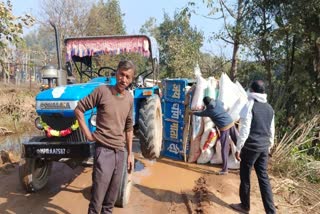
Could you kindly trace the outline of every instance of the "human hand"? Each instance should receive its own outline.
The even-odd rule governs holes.
[[[86,137],[89,142],[93,142],[96,141],[96,140],[92,134],[91,132],[90,134],[86,136]]]
[[[272,157],[272,147],[269,147],[268,152],[268,156],[271,157]]]
[[[237,151],[235,154],[236,159],[239,161],[241,161],[240,154],[241,153]]]
[[[127,169],[129,174],[130,174],[133,168],[133,160],[131,156],[132,155],[128,155],[127,162]]]

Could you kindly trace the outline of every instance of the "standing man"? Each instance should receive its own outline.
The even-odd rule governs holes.
[[[205,109],[202,111],[197,111],[193,112],[192,111],[193,115],[204,117],[210,117],[213,122],[218,128],[220,132],[221,151],[223,164],[222,170],[218,172],[218,175],[224,175],[228,174],[228,165],[227,163],[230,149],[228,140],[230,136],[234,143],[235,142],[237,141],[237,131],[234,125],[234,123],[232,119],[229,114],[225,111],[223,107],[223,103],[219,100],[214,100],[207,96],[203,98],[203,101],[205,105]]]
[[[111,213],[117,198],[121,180],[123,164],[126,160],[129,173],[132,168],[132,161],[131,157],[132,153],[133,125],[132,117],[133,101],[133,97],[126,89],[132,81],[134,76],[135,68],[134,64],[130,61],[120,61],[116,73],[116,78],[117,82],[115,86],[110,86],[104,85],[97,88],[90,94],[79,102],[75,110],[75,114],[77,118],[82,131],[88,140],[96,142],[92,179],[91,199],[89,206],[88,213]],[[96,131],[92,133],[89,130],[84,119],[84,111],[97,107]],[[125,145],[128,153],[127,159],[125,160]]]
[[[276,213],[271,186],[269,180],[267,170],[269,152],[274,142],[274,110],[267,102],[267,96],[265,93],[265,88],[263,80],[259,80],[252,82],[248,96],[249,100],[245,107],[242,110],[240,114],[240,132],[237,144],[236,158],[240,161],[240,180],[241,180],[239,193],[241,204],[230,204],[231,207],[236,210],[244,213],[248,213],[250,209],[250,176],[252,167],[254,166],[259,182],[260,191],[264,207],[267,214],[272,214]]]

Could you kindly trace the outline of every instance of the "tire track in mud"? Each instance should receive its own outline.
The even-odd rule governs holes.
[[[194,201],[196,206],[194,212],[197,214],[208,213],[204,210],[206,210],[206,207],[210,205],[209,196],[208,198],[209,192],[206,178],[202,176],[197,180],[195,181],[195,185],[193,189],[194,195]]]

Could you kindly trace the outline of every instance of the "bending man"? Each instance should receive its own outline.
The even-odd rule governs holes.
[[[229,135],[233,141],[234,142],[238,141],[237,140],[237,131],[234,125],[234,123],[232,119],[229,114],[225,111],[223,107],[223,103],[219,100],[214,100],[207,96],[203,98],[203,101],[205,105],[205,109],[202,111],[196,111],[192,112],[193,114],[194,115],[204,117],[210,117],[213,122],[218,128],[220,132],[220,136],[221,150],[223,164],[222,169],[218,174],[220,175],[224,175],[228,173],[228,162],[227,164],[230,149],[229,144]]]

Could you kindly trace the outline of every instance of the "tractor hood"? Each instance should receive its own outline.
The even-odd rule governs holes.
[[[77,84],[61,86],[49,89],[39,93],[36,97],[36,112],[40,115],[44,114],[49,115],[54,114],[58,114],[69,117],[74,115],[74,110],[77,105],[78,101],[90,94],[94,89],[102,85],[111,85],[115,84],[115,80],[111,81],[105,81],[108,80],[104,77],[100,77],[94,79],[89,82],[82,84]]]
[[[93,82],[95,83],[76,84],[72,85],[60,86],[46,90],[40,93],[36,96],[36,101],[60,101],[73,100],[77,101],[81,99],[89,94],[97,87],[101,85],[103,85],[103,83]]]

